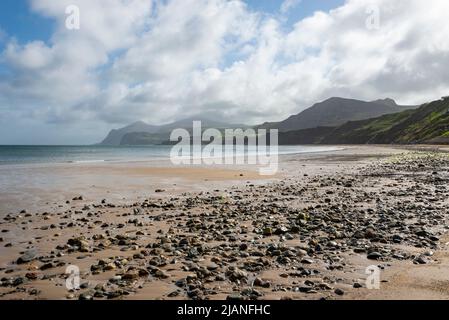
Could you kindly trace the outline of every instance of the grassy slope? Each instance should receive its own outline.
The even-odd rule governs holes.
[[[436,101],[426,104],[415,110],[408,110],[394,114],[382,116],[377,118],[354,122],[349,122],[344,125],[337,128],[329,135],[327,135],[321,139],[321,143],[337,144],[354,143],[424,143],[437,142],[444,143],[449,138],[449,99]]]

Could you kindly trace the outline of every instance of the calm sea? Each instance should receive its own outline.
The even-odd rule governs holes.
[[[106,146],[0,146],[0,165],[19,164],[60,163],[119,162],[154,160],[168,158],[170,154],[171,146],[162,146],[157,145],[153,146],[118,146],[114,147]],[[283,154],[309,153],[330,151],[338,149],[334,147],[318,146],[280,146],[278,153]],[[245,150],[251,153],[252,151]]]

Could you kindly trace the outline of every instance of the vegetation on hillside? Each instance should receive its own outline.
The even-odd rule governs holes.
[[[449,98],[445,98],[429,103],[423,105],[417,109],[381,116],[373,119],[349,122],[332,130],[327,129],[322,131],[315,131],[313,137],[310,136],[310,131],[299,130],[294,133],[289,132],[289,137],[307,135],[308,140],[316,144],[391,144],[395,143],[400,144],[417,144],[422,143],[449,144]],[[288,144],[295,144],[290,138]],[[281,141],[286,140],[281,138]]]

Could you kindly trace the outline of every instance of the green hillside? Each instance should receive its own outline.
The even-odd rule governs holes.
[[[449,97],[423,105],[419,108],[414,110],[407,110],[399,113],[381,116],[377,118],[353,122],[349,122],[335,129],[332,133],[321,136],[317,142],[325,144],[389,144],[393,143],[404,144],[429,143],[449,143]]]

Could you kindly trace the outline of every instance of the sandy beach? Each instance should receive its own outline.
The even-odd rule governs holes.
[[[196,299],[449,299],[449,208],[449,152],[443,147],[347,146],[335,151],[281,156],[279,172],[273,177],[260,176],[256,166],[205,166],[175,167],[163,161],[145,162],[11,166],[0,167],[0,230],[0,299]],[[380,286],[377,290],[367,288],[367,270],[371,265],[380,269]],[[79,269],[80,288],[71,289],[66,286],[72,276],[65,272],[70,265]]]

